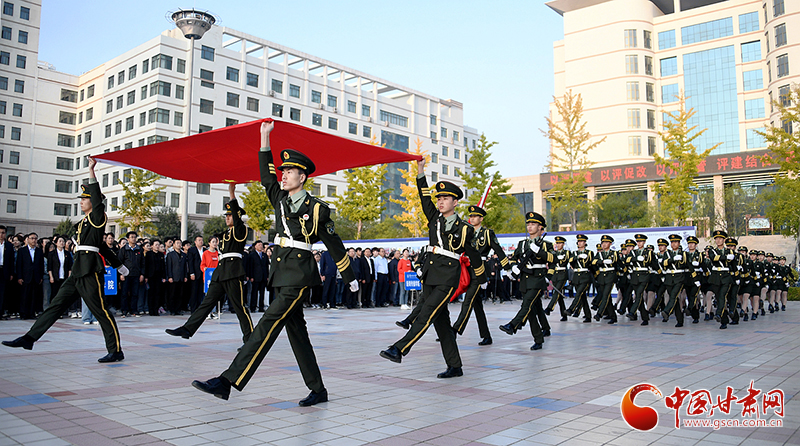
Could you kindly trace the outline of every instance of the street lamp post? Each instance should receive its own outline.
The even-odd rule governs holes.
[[[170,15],[171,19],[182,32],[186,38],[190,40],[189,61],[189,79],[187,96],[188,100],[188,104],[186,113],[187,117],[186,121],[187,123],[186,136],[190,136],[192,127],[191,120],[194,65],[194,57],[195,41],[201,39],[206,32],[211,29],[212,25],[216,22],[216,18],[208,12],[191,9],[189,10],[177,10]],[[189,190],[187,181],[181,181],[180,210],[181,224],[181,238],[184,240],[188,239],[188,225],[189,203],[188,196]]]

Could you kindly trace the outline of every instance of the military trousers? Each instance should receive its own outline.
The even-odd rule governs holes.
[[[397,341],[394,345],[404,356],[408,354],[413,345],[421,338],[429,327],[433,325],[439,339],[443,356],[448,367],[461,367],[462,363],[456,342],[455,334],[450,324],[448,305],[452,296],[455,291],[455,287],[443,285],[427,285],[423,284],[424,297],[417,306],[421,308],[411,324],[410,328],[404,337]]]
[[[614,282],[613,281],[613,271],[611,272],[602,272],[597,276],[598,291],[601,298],[599,303],[597,312],[594,319],[599,320],[605,315],[609,316],[610,320],[614,321],[618,320],[615,312],[611,297],[611,293],[613,289]],[[604,273],[609,276],[604,277]]]
[[[544,338],[542,328],[540,325],[537,312],[537,301],[538,303],[538,308],[541,308],[541,298],[546,288],[538,287],[530,287],[523,293],[523,301],[520,309],[510,323],[515,330],[520,330],[528,322],[530,327],[535,343],[544,343]]]
[[[575,287],[575,297],[571,305],[567,310],[569,314],[579,313],[582,308],[583,310],[585,319],[591,319],[591,310],[589,304],[587,295],[589,287],[591,284],[591,279],[588,272],[573,273],[573,284]]]
[[[220,281],[211,281],[208,291],[205,297],[197,308],[191,315],[184,326],[193,336],[199,328],[217,305],[217,303],[222,301],[227,294],[229,302],[237,316],[243,336],[243,342],[247,342],[253,330],[253,323],[249,312],[244,300],[244,295],[242,281],[236,278]]]
[[[566,306],[564,300],[564,295],[566,279],[567,279],[566,274],[561,274],[564,276],[558,278],[554,277],[552,281],[553,289],[553,294],[550,302],[547,308],[547,312],[552,312],[555,308],[556,302],[559,306],[561,317],[567,316]]]
[[[682,324],[684,320],[683,313],[680,307],[681,292],[684,288],[685,279],[683,273],[673,274],[676,277],[670,277],[668,281],[670,283],[666,283],[669,299],[663,310],[666,313],[668,318],[673,313],[675,313],[678,323]]]
[[[483,298],[480,286],[474,278],[465,292],[465,297],[462,303],[460,312],[453,327],[459,335],[463,335],[465,329],[471,313],[474,311],[479,330],[479,334],[481,338],[489,338],[491,337],[483,305]]]
[[[649,313],[645,307],[647,287],[649,283],[649,273],[645,272],[634,272],[632,275],[630,284],[634,295],[634,300],[629,311],[629,316],[636,316],[637,311],[640,313],[643,321],[649,321]]]
[[[732,305],[729,302],[730,289],[733,282],[732,276],[727,275],[726,276],[712,277],[713,282],[710,283],[710,290],[715,296],[717,307],[715,315],[721,318],[722,323],[727,323],[731,312],[736,313],[735,309],[736,301],[736,296],[733,294]]]

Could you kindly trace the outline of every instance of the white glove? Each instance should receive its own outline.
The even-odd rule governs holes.
[[[694,283],[696,287],[700,287],[701,285],[702,284],[698,281],[694,282]]]
[[[584,253],[585,254],[580,254],[577,258],[584,259],[588,258],[588,255]]]
[[[740,280],[737,279],[735,282],[737,286],[738,285],[740,284]]]
[[[692,265],[696,267],[697,266],[699,266],[699,262],[698,261],[694,261],[693,260]]]
[[[631,278],[630,274],[627,274],[627,279],[630,280]]]
[[[761,277],[761,273],[760,272],[756,272],[756,277],[759,278]]]
[[[608,259],[608,258],[603,260],[603,263],[607,265],[611,265],[613,263],[612,259]]]
[[[765,287],[768,291],[769,289],[769,285],[765,285]]]
[[[480,288],[485,290],[486,288],[487,290],[488,283],[484,283],[480,285]]]
[[[520,270],[518,266],[517,265],[513,265],[511,269],[513,275],[517,276],[520,274]]]
[[[351,292],[357,292],[359,289],[359,285],[357,280],[354,280],[349,283],[349,284]]]
[[[637,256],[637,261],[644,261],[644,256]]]
[[[124,265],[123,265],[118,268],[118,272],[124,277],[126,277],[129,275],[129,271],[127,267]]]
[[[530,244],[530,248],[534,253],[538,253],[540,249],[540,247],[534,243],[532,243]]]
[[[417,268],[415,272],[417,276],[420,280],[423,274],[421,268]]]
[[[735,255],[733,254],[729,254],[725,257],[729,260],[733,260],[735,257]]]
[[[674,261],[679,261],[683,260],[683,257],[680,255],[675,255],[673,258]]]
[[[560,255],[556,257],[560,260],[563,260],[565,257],[565,255]]]
[[[661,277],[661,281],[664,282],[665,281],[665,277]]]

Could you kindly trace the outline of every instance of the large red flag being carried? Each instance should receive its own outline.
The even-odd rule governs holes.
[[[243,183],[260,180],[258,157],[260,142],[260,124],[271,119],[267,118],[151,145],[94,156],[98,161],[121,166],[145,169],[169,178],[204,183],[221,183],[228,182]],[[270,143],[276,168],[283,162],[277,154],[284,149],[295,149],[309,157],[317,165],[313,177],[351,168],[380,164],[419,160],[420,156],[355,141],[283,121],[275,121],[275,127],[270,135]]]

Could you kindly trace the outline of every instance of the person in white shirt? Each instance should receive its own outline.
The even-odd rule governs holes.
[[[387,301],[389,289],[389,280],[388,261],[386,258],[386,252],[384,248],[374,248],[372,253],[376,253],[374,258],[375,274],[376,279],[374,295],[375,297],[375,305],[378,307],[387,306],[392,303]]]

